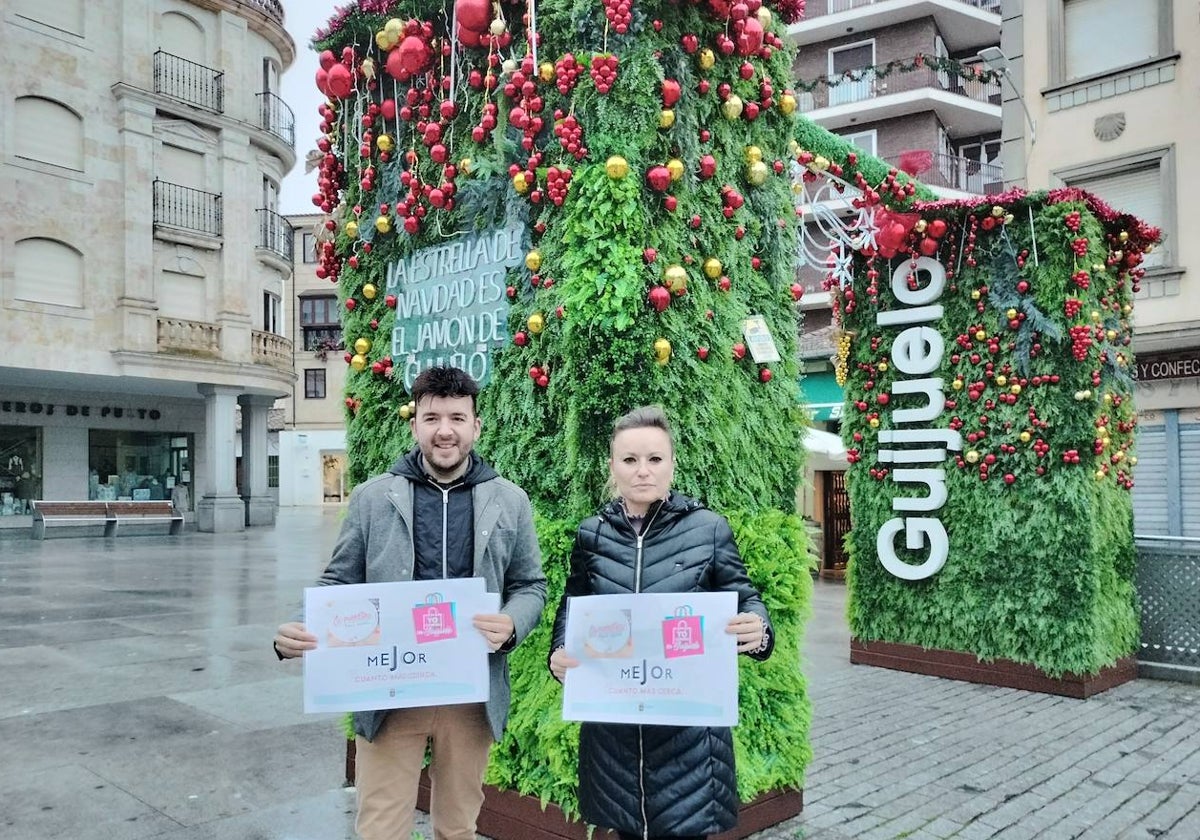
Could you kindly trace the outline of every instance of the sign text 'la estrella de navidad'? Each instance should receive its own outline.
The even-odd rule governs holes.
[[[514,226],[460,237],[447,243],[418,251],[387,266],[386,291],[396,296],[396,318],[392,336],[392,358],[403,368],[403,382],[408,389],[421,370],[440,365],[451,365],[465,370],[483,386],[491,375],[490,350],[508,343],[507,319],[509,307],[505,279],[506,271],[524,260],[523,230]]]

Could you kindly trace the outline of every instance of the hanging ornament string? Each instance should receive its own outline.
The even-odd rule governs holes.
[[[537,47],[537,33],[536,4],[535,0],[528,0],[527,10],[529,21],[528,39],[531,47],[531,51],[535,72],[538,66]]]
[[[1038,249],[1036,238],[1036,228],[1034,221],[1031,203],[1027,208],[1029,214],[1032,251],[1035,269],[1039,266]]]
[[[450,57],[450,81],[449,100],[452,105],[456,103],[456,89],[458,57],[460,45],[457,36],[457,2],[452,5],[450,28],[448,34],[451,46]]]

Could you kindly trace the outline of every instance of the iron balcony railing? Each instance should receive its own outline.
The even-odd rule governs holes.
[[[154,225],[193,232],[215,237],[222,237],[222,196],[200,190],[162,181],[156,179],[153,184]]]
[[[260,127],[283,140],[289,147],[294,148],[295,142],[295,118],[292,109],[276,94],[269,92],[255,94],[259,101]]]
[[[289,262],[293,260],[294,234],[293,229],[289,222],[281,215],[269,209],[261,208],[256,211],[259,224],[259,247],[271,251]]]
[[[200,108],[220,113],[224,112],[223,72],[165,52],[160,49],[154,53],[154,92]]]
[[[824,14],[834,14],[854,9],[878,4],[887,0],[828,0],[827,9]],[[1001,0],[957,0],[957,2],[999,15],[1001,11]],[[807,19],[823,16],[820,8],[813,8],[817,4],[811,4],[808,8],[813,12],[805,15]]]
[[[926,66],[905,72],[896,71],[879,78],[870,69],[852,70],[833,78],[819,77],[813,90],[804,92],[798,97],[799,109],[806,113],[822,108],[866,101],[878,97],[923,89],[931,89],[950,93],[997,106],[1001,104],[1000,83],[974,78],[964,78],[954,73],[934,69]]]
[[[282,26],[284,23],[284,14],[281,2],[278,0],[240,0],[241,5],[251,8],[263,14]]]
[[[947,188],[979,195],[988,195],[997,194],[1004,191],[1003,176],[1003,169],[1001,165],[982,162],[968,158],[938,153],[933,153],[930,157],[931,165],[929,169],[917,173],[916,177],[923,183],[934,188]],[[900,157],[885,158],[889,164],[899,167]]]

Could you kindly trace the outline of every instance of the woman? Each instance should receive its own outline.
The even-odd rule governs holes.
[[[698,501],[670,491],[674,470],[674,448],[669,423],[661,409],[644,406],[618,419],[610,445],[610,474],[617,498],[579,526],[565,590],[556,614],[549,666],[560,683],[567,669],[580,665],[564,648],[568,598],[575,596],[607,594],[732,591],[738,593],[739,613],[727,623],[726,632],[737,636],[737,650],[759,660],[768,658],[774,646],[766,609],[747,575],[726,520]],[[582,816],[590,823],[615,829],[623,840],[663,838],[700,838],[735,826],[738,807],[732,735],[728,728],[684,727],[586,723],[581,726],[579,760],[579,797]]]

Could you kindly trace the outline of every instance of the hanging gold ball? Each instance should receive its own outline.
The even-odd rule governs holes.
[[[723,268],[722,262],[718,259],[714,257],[709,257],[704,260],[702,264],[702,269],[706,277],[716,280],[722,274]]]
[[[533,250],[528,252],[525,258],[525,266],[531,271],[538,271],[542,263],[542,259],[539,251]]]
[[[372,346],[370,340],[364,337],[360,337],[355,342],[353,346],[356,354],[359,355],[364,355],[368,352]]]
[[[375,228],[380,233],[387,233],[392,230],[391,218],[385,215],[380,215],[375,221]]]
[[[744,151],[746,163],[752,163],[763,160],[763,154],[761,148],[755,145],[748,145]]]
[[[377,287],[369,282],[362,287],[362,294],[364,298],[371,300],[375,298],[377,294]]]
[[[697,60],[699,67],[703,70],[709,70],[715,65],[715,55],[711,49],[706,47],[700,50],[697,55]]]
[[[540,64],[538,70],[539,79],[544,83],[548,83],[554,80],[556,74],[554,64],[547,61]]]
[[[544,330],[545,324],[545,319],[541,312],[535,312],[528,317],[527,322],[527,327],[530,333],[535,335],[539,334]]]
[[[781,94],[778,105],[779,109],[785,116],[793,114],[796,110],[797,106],[797,101],[794,95],[790,94]]]
[[[671,109],[664,109],[660,112],[659,121],[659,129],[668,129],[675,123],[675,112]]]
[[[367,365],[366,357],[360,354],[352,356],[350,364],[355,371],[363,371]]]
[[[384,134],[377,137],[376,144],[378,149],[383,152],[390,152],[394,147],[394,142],[391,136]]]
[[[768,166],[763,161],[759,160],[748,165],[746,172],[746,178],[749,183],[754,186],[760,186],[766,181],[769,176],[770,171]]]
[[[743,103],[740,97],[736,95],[731,95],[721,106],[722,113],[727,120],[736,120],[742,114],[743,108]]]
[[[672,345],[666,338],[658,338],[653,345],[653,351],[656,362],[660,365],[665,365],[669,362],[672,351]]]
[[[676,264],[668,267],[664,272],[664,278],[667,289],[673,293],[675,293],[686,289],[687,279],[687,275],[686,270],[681,266]]]
[[[353,239],[358,237],[358,225],[357,221],[351,220],[346,222],[344,229],[346,236]]]
[[[605,165],[605,171],[609,178],[616,180],[624,178],[629,173],[629,164],[623,157],[614,155],[608,158]]]
[[[517,193],[523,195],[527,193],[530,188],[526,176],[524,172],[517,172],[512,179],[512,183]]]
[[[681,180],[685,170],[683,162],[677,158],[673,158],[668,161],[666,165],[671,177],[672,182]]]

